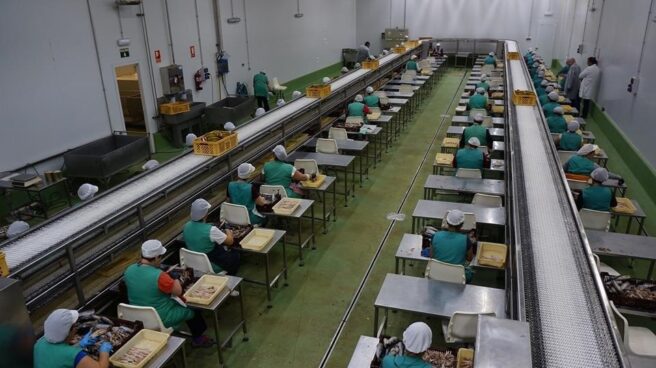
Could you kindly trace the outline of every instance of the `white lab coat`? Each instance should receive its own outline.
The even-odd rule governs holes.
[[[595,90],[600,76],[600,70],[596,64],[587,67],[579,74],[579,78],[581,82],[579,93],[580,98],[585,99],[592,99]]]

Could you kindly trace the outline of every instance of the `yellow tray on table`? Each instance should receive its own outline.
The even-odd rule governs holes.
[[[326,179],[326,175],[321,174],[317,174],[315,180],[312,180],[302,181],[301,184],[304,188],[317,188],[321,186],[325,180]]]
[[[458,351],[456,359],[457,363],[456,368],[473,367],[474,354],[474,350],[473,349],[465,348],[460,348]],[[469,364],[465,365],[465,361],[468,361],[472,363],[471,365]]]
[[[248,233],[240,242],[242,248],[251,250],[258,251],[264,248],[271,240],[275,234],[275,230],[267,229],[255,228]]]
[[[495,106],[497,105],[491,107],[493,108],[491,109],[492,113],[499,114],[503,114],[505,110],[504,106]]]
[[[445,148],[458,148],[460,144],[460,139],[458,138],[444,138],[442,143],[442,147]]]
[[[486,242],[479,242],[479,248],[477,252],[478,264],[480,265],[493,267],[498,268],[503,268],[505,265],[507,254],[507,247],[505,244]]]
[[[146,329],[142,329],[111,356],[109,360],[113,367],[130,368],[142,368],[156,355],[165,347],[168,341],[169,335],[165,333]]]
[[[454,155],[453,154],[443,153],[437,153],[435,159],[435,164],[442,166],[446,166],[451,167],[451,166],[453,162]]]
[[[568,113],[572,111],[573,110],[572,106],[568,105],[561,105],[565,113]]]
[[[629,215],[634,213],[638,210],[637,209],[629,198],[617,197],[616,196],[617,206],[612,208],[613,212],[624,214],[629,214]]]
[[[300,200],[292,198],[282,198],[272,209],[275,214],[282,215],[291,215],[297,209],[300,204]]]
[[[566,122],[566,123],[570,123],[570,122],[574,121],[574,117],[572,115],[566,114],[562,116],[564,117],[564,118]]]
[[[196,283],[183,294],[187,302],[203,305],[209,305],[227,285],[228,278],[224,276],[210,275],[205,274]]]

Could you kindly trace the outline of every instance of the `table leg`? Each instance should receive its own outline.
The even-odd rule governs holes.
[[[327,232],[327,223],[326,204],[326,190],[322,191],[322,207],[323,213],[322,211],[323,217],[322,215],[323,229],[323,234],[326,234]]]
[[[402,259],[402,274],[405,275],[406,273],[406,260],[404,259]]]
[[[336,184],[335,181],[332,185],[333,189],[333,205],[332,211],[333,217],[332,215],[333,221],[334,222],[336,222]]]
[[[312,245],[312,249],[316,249],[316,239],[314,227],[315,223],[314,205],[312,205],[311,208],[311,229]]]
[[[359,178],[359,182],[361,189],[363,186],[363,170],[362,155],[359,155],[358,157],[360,173]]]
[[[182,367],[185,368],[187,367],[186,354],[185,344],[182,344],[181,349],[179,354],[180,358],[180,360],[182,363]],[[177,362],[176,365],[177,367]]]
[[[270,283],[269,264],[269,253],[265,253],[265,278],[267,293],[267,297],[268,303],[267,308],[272,308],[271,297],[271,287]]]
[[[369,172],[370,168],[369,159],[369,152],[370,148],[368,144],[364,153],[365,155],[366,161],[366,179],[369,179]]]
[[[374,307],[374,321],[373,336],[375,336],[377,337],[378,330],[379,310],[375,305]]]
[[[656,262],[655,260],[651,260],[647,275],[647,280],[651,280],[654,268]]]
[[[634,217],[633,216],[629,216],[627,223],[627,225],[625,233],[629,234],[630,233],[630,229],[632,226],[633,221]]]
[[[395,257],[395,274],[398,274],[399,272],[399,258],[397,257]]]
[[[298,238],[299,252],[300,262],[300,266],[304,266],[303,250],[302,233],[302,227],[301,220],[299,217],[297,220],[298,227],[297,232],[298,230]]]
[[[351,166],[352,176],[352,180],[353,178],[351,185],[352,192],[351,193],[352,197],[355,197],[355,188],[356,176],[356,172],[355,163],[352,162],[350,166]]]
[[[285,237],[282,237],[282,241],[283,259],[284,275],[285,283],[284,281],[284,286],[288,286],[288,269],[286,253],[286,242]]]
[[[240,282],[239,286],[239,290],[240,296],[239,294],[240,309],[242,325],[242,329],[244,336],[242,340],[243,341],[248,341],[249,339],[247,335],[247,329],[245,315],[243,299],[243,294],[242,285]],[[284,237],[283,239],[283,243],[284,245]],[[283,250],[284,250],[284,246],[283,245]]]
[[[348,199],[349,195],[348,190],[348,168],[346,167],[343,168],[344,174],[344,192],[345,202],[344,206],[347,207],[348,207]]]
[[[219,331],[218,310],[215,310],[213,314],[214,314],[214,320],[215,336],[216,342],[219,361],[220,366],[224,368],[224,360],[221,349],[221,343]]]

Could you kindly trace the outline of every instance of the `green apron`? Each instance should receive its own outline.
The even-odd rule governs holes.
[[[207,254],[213,250],[217,244],[210,239],[210,230],[213,225],[199,221],[188,221],[183,228],[183,239],[187,249],[196,252]],[[210,262],[215,274],[223,271],[221,267],[214,263]]]
[[[548,103],[543,105],[543,111],[546,118],[547,116],[547,118],[554,115],[553,109],[560,106],[560,104],[556,102],[548,102]]]
[[[194,317],[193,311],[180,305],[167,294],[160,291],[158,287],[158,282],[160,275],[163,271],[150,265],[133,264],[127,268],[124,274],[124,281],[127,287],[129,303],[133,305],[153,307],[158,313],[165,327],[171,327],[175,328],[183,322]]]
[[[582,190],[582,207],[585,208],[598,211],[610,211],[610,205],[612,200],[613,192],[611,188],[597,185],[592,186]]]
[[[364,119],[365,115],[364,110],[365,105],[363,103],[359,102],[353,102],[349,104],[347,108],[348,112],[348,116],[363,117]]]
[[[566,172],[574,174],[589,175],[596,167],[594,162],[583,156],[575,155],[570,158],[567,162],[567,170]]]
[[[268,91],[269,93],[268,84],[268,79],[266,75],[267,74],[259,73],[254,76],[253,81],[254,91],[254,95],[258,97],[268,97]]]
[[[292,182],[292,175],[294,168],[292,165],[278,160],[273,160],[265,164],[263,168],[264,176],[264,180],[267,185],[280,185],[284,187],[287,193],[287,196],[293,198],[301,198],[301,196],[294,192],[290,186]]]
[[[547,118],[548,127],[549,126],[550,133],[563,133],[568,130],[567,129],[567,123],[563,116],[555,115],[553,115]]]
[[[479,94],[474,94],[476,95],[471,96],[468,102],[469,108],[470,109],[486,109],[487,107],[487,97],[483,95]]]
[[[582,146],[582,138],[578,133],[566,131],[561,136],[559,144],[560,149],[566,151],[578,151]]]
[[[419,357],[415,356],[399,355],[386,355],[383,359],[382,364],[382,368],[432,368],[432,365],[424,361]]]
[[[232,203],[245,206],[248,211],[250,221],[252,225],[258,225],[263,223],[264,219],[253,212],[256,206],[255,200],[253,199],[252,186],[253,184],[241,181],[236,181],[228,183],[228,195]]]
[[[489,83],[485,82],[479,82],[476,86],[476,88],[483,88],[487,91],[489,91],[490,86]]]
[[[459,149],[456,154],[456,160],[457,168],[478,169],[483,169],[484,159],[483,152],[477,149],[468,147],[468,148]]]
[[[439,231],[433,235],[431,243],[433,258],[446,263],[466,266],[467,262],[466,258],[467,252],[467,235],[460,233],[449,231]],[[466,268],[465,270],[467,282],[469,282],[473,274]]]
[[[54,344],[45,340],[45,337],[40,337],[34,346],[34,350],[33,354],[34,358],[34,368],[74,368],[75,359],[82,349],[79,345],[70,345],[65,342]]]
[[[494,65],[496,64],[496,60],[494,56],[491,56],[489,55],[485,58],[484,63],[486,65]]]
[[[474,137],[478,138],[482,146],[487,146],[487,128],[478,124],[474,124],[464,129],[463,138],[466,143],[470,138]]]
[[[539,96],[539,100],[542,107],[543,106],[549,103],[548,93],[547,95],[546,93]]]
[[[380,100],[378,96],[373,94],[365,97],[364,98],[364,102],[366,106],[371,107],[379,107],[380,104]]]
[[[413,70],[417,71],[418,69],[417,62],[413,60],[411,60],[406,63],[406,70]]]

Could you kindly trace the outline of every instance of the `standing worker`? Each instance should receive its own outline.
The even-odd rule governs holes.
[[[547,118],[547,121],[550,132],[559,134],[563,133],[567,131],[567,122],[563,116],[564,110],[561,105],[553,109],[553,115]]]
[[[472,137],[467,142],[467,146],[458,150],[454,156],[452,166],[456,168],[477,169],[481,170],[484,168],[489,168],[491,162],[489,156],[482,151],[478,149],[480,142],[477,137]]]
[[[559,142],[559,149],[565,151],[577,151],[581,148],[582,144],[582,137],[577,132],[580,126],[580,125],[577,121],[573,121],[567,124],[567,131],[561,134]]]
[[[260,194],[258,190],[252,184],[247,181],[254,172],[255,171],[255,167],[249,163],[243,163],[238,166],[238,180],[229,183],[227,189],[227,202],[245,206],[248,211],[250,222],[253,225],[260,225],[264,223],[265,217],[260,214],[256,209],[256,205],[264,206],[266,203],[265,199]]]
[[[380,107],[380,100],[379,96],[375,95],[373,87],[370,86],[366,88],[367,97],[364,97],[364,104],[368,107]]]
[[[609,179],[609,172],[604,168],[597,168],[590,174],[592,181],[592,186],[583,189],[580,196],[578,196],[576,203],[578,209],[586,208],[591,210],[608,212],[613,207],[617,207],[617,201],[611,188],[603,185],[603,183]]]
[[[403,334],[403,344],[405,351],[403,355],[394,355],[390,354],[385,356],[382,361],[382,368],[430,368],[433,366],[422,359],[423,355],[430,346],[432,342],[432,332],[429,326],[423,322],[415,322],[406,329]]]
[[[465,215],[461,210],[453,209],[447,212],[446,218],[447,230],[442,230],[435,233],[431,239],[430,257],[439,261],[452,264],[465,266],[466,281],[470,282],[473,275],[472,270],[466,266],[468,261],[473,260],[473,255],[474,243],[468,235],[461,232],[462,227],[465,219]]]
[[[590,101],[592,98],[600,76],[600,70],[597,65],[598,63],[596,57],[589,57],[587,62],[588,66],[578,75],[581,82],[580,87],[579,96],[582,101],[582,108],[581,117],[585,119],[589,112]]]
[[[486,92],[484,88],[478,87],[476,90],[476,94],[470,97],[468,103],[468,110],[475,109],[487,109],[488,105],[488,99],[485,95]]]
[[[183,227],[183,239],[187,249],[192,251],[206,254],[210,261],[213,269],[217,274],[224,271],[228,274],[233,275],[237,273],[240,263],[240,256],[238,251],[230,249],[234,241],[232,231],[228,230],[225,233],[212,224],[206,222],[211,204],[202,198],[194,200],[191,206],[190,219]]]
[[[476,114],[473,119],[474,124],[464,129],[464,131],[460,143],[460,147],[464,147],[467,141],[468,142],[472,137],[476,137],[479,141],[481,145],[488,146],[488,148],[491,148],[492,140],[488,129],[481,124],[484,122],[484,116],[481,114]]]
[[[417,57],[416,55],[412,55],[410,58],[410,59],[406,64],[405,69],[407,70],[411,70],[418,71],[418,65],[416,61]]]
[[[268,100],[269,96],[269,83],[267,75],[264,71],[260,71],[259,73],[254,76],[253,81],[254,94],[256,98],[258,106],[264,108],[266,112],[270,109]]]
[[[576,62],[575,58],[569,58],[566,63],[570,67],[566,75],[565,80],[563,87],[564,92],[566,97],[571,100],[571,105],[579,110],[580,106],[579,92],[581,83],[579,77],[580,77],[581,69],[579,65]]]
[[[358,63],[368,59],[375,59],[375,57],[371,54],[370,47],[370,43],[371,42],[367,41],[366,42],[358,47],[358,51],[357,60]]]
[[[79,317],[79,313],[75,310],[61,309],[56,309],[47,318],[44,323],[44,336],[38,339],[34,347],[33,355],[35,368],[107,368],[110,366],[109,361],[109,354],[113,348],[111,343],[107,342],[103,342],[100,346],[97,360],[88,355],[83,349],[96,344],[96,338],[92,337],[90,332],[86,335],[77,343],[72,343],[77,333],[77,328],[76,323]]]
[[[486,58],[485,57],[484,64],[487,65],[496,65],[496,59],[495,54],[494,52],[490,52]]]
[[[565,64],[560,70],[557,75],[559,79],[559,85],[561,90],[565,92],[565,87],[568,71],[569,73],[570,65],[569,60],[574,58],[569,58],[568,56],[565,60]]]
[[[211,347],[215,342],[203,334],[207,327],[200,313],[183,306],[170,297],[180,297],[184,292],[179,280],[174,279],[160,268],[163,255],[166,253],[166,249],[159,240],[147,240],[142,244],[140,261],[128,267],[124,274],[124,279],[127,289],[129,304],[155,308],[165,327],[177,328],[182,322],[186,322],[192,334],[192,347]]]
[[[270,161],[264,164],[262,171],[265,184],[270,185],[279,185],[284,187],[288,197],[295,198],[301,198],[301,194],[297,193],[292,183],[294,181],[306,181],[310,179],[310,175],[304,174],[299,171],[292,165],[286,162],[288,156],[285,147],[281,145],[274,146],[273,152],[275,157],[273,161]]]

